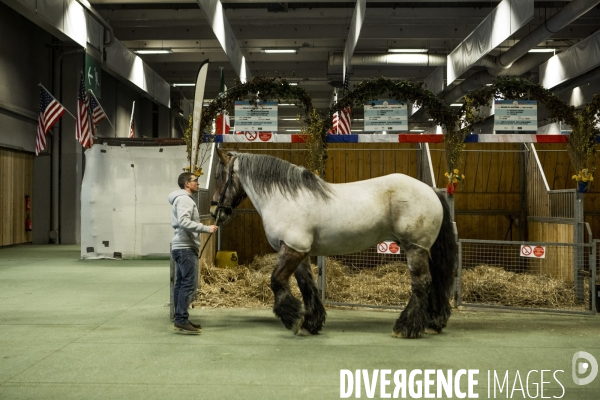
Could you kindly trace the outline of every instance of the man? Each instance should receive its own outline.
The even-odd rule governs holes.
[[[196,205],[192,197],[193,194],[198,192],[198,178],[190,172],[183,172],[178,179],[178,184],[181,189],[173,192],[167,198],[172,206],[171,224],[174,229],[174,237],[172,241],[172,256],[176,263],[176,282],[174,288],[174,294],[175,314],[174,329],[181,332],[196,334],[200,333],[201,326],[190,322],[188,311],[189,306],[193,300],[198,281],[198,254],[200,243],[200,233],[215,233],[219,228],[215,225],[205,226],[199,222],[199,213]]]

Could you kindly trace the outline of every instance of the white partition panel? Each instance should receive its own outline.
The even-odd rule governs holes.
[[[168,257],[173,231],[170,224],[171,207],[167,199],[169,193],[178,189],[177,178],[189,164],[185,146],[151,147],[136,147],[95,145],[85,153],[86,164],[81,193],[81,258],[86,259],[117,258]],[[201,188],[207,188],[209,171],[208,165],[212,165],[212,157],[206,161],[206,174],[199,179]]]

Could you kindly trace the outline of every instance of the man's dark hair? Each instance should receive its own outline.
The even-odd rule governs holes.
[[[192,177],[196,177],[195,176],[193,173],[189,172],[184,172],[180,174],[178,180],[178,184],[181,189],[184,189],[185,187],[185,183],[191,181]]]

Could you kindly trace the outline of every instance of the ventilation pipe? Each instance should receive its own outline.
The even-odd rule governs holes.
[[[472,75],[462,83],[456,86],[447,93],[444,97],[444,101],[449,104],[453,103],[471,91],[492,83],[497,76],[520,76],[548,60],[553,55],[550,53],[530,53],[514,63],[508,68],[500,71],[495,75],[491,74],[488,70],[478,72]],[[494,57],[487,57],[488,59]]]
[[[492,82],[495,76],[504,75],[518,76],[522,74],[546,61],[540,61],[538,65],[534,65],[534,57],[529,58],[524,62],[522,67],[516,66],[513,67],[513,63],[525,55],[530,50],[586,13],[600,3],[600,0],[573,0],[558,12],[529,34],[523,38],[514,46],[500,56],[496,57],[488,56],[481,60],[478,65],[488,67],[488,70],[474,74],[444,96],[444,101],[449,104],[454,102],[470,91]],[[527,65],[531,66],[528,70],[522,71]]]
[[[410,66],[445,66],[447,63],[447,55],[416,53],[414,54],[398,54],[354,55],[351,60],[351,65],[354,66]],[[343,55],[340,53],[335,53],[329,57],[329,67],[338,67],[343,65]]]
[[[103,26],[108,34],[108,41],[106,41],[106,34],[104,40],[104,46],[109,47],[113,44],[114,40],[114,33],[113,29],[110,25],[91,5],[87,0],[77,0],[78,3],[87,10],[94,19]]]

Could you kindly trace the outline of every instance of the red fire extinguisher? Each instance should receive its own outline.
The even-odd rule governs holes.
[[[28,213],[27,216],[25,223],[25,227],[27,232],[32,231],[32,219],[31,221],[30,217]]]
[[[32,221],[31,221],[29,213],[28,212],[27,215],[25,223],[25,228],[26,232],[32,231]],[[30,197],[29,195],[25,195],[25,210],[29,212],[31,209],[31,202]]]

